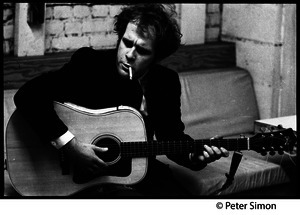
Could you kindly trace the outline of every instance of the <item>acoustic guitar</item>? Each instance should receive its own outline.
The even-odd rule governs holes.
[[[146,174],[147,170],[148,157],[158,155],[164,155],[179,154],[203,151],[204,144],[211,146],[223,147],[230,151],[239,150],[254,150],[259,153],[263,153],[270,152],[271,154],[277,152],[281,153],[292,150],[296,142],[296,138],[292,129],[283,129],[278,131],[267,133],[259,133],[249,138],[223,139],[206,139],[190,141],[147,141],[146,134],[145,125],[142,117],[138,111],[132,108],[124,106],[98,110],[93,110],[69,104],[63,104],[54,102],[54,106],[58,115],[80,142],[92,144],[102,147],[107,147],[108,151],[102,154],[101,159],[105,161],[109,166],[107,173],[105,175],[83,176],[76,175],[68,161],[67,157],[62,156],[62,154],[50,144],[42,140],[16,110],[12,115],[8,123],[6,136],[7,168],[11,182],[16,191],[22,195],[29,196],[66,196],[74,194],[82,190],[93,186],[107,183],[124,184],[131,185],[140,182]]]

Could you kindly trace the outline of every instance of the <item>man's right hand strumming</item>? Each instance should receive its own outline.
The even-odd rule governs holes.
[[[70,141],[64,146],[62,148],[64,151],[68,156],[69,157],[74,169],[74,176],[76,173],[77,177],[94,176],[104,174],[107,168],[107,164],[96,155],[101,155],[99,154],[104,153],[109,149],[107,148],[103,148],[95,146],[96,145],[80,143],[76,138],[74,138]]]

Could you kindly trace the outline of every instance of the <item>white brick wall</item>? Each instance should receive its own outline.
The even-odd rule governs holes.
[[[65,33],[67,36],[70,35],[77,34],[75,35],[81,36],[82,34],[82,23],[79,21],[73,21],[69,22],[69,21],[65,23]]]
[[[73,10],[74,16],[74,18],[85,18],[91,15],[90,8],[87,6],[77,5],[79,6],[74,6]]]
[[[64,19],[72,17],[72,15],[73,15],[71,6],[57,6],[53,8],[53,14],[55,19]]]
[[[111,47],[109,48],[115,47],[117,37],[112,33],[114,20],[112,17],[119,12],[122,5],[75,5],[71,4],[65,5],[58,5],[52,4],[47,7],[46,16],[47,21],[46,32],[46,52],[52,52],[78,49],[78,47],[87,46],[93,47],[97,49]]]
[[[92,8],[92,16],[95,17],[104,17],[108,16],[110,9],[108,5],[103,6],[99,5],[94,5]]]
[[[3,26],[4,29],[3,36],[4,39],[10,39],[14,37],[14,26],[12,25],[6,25],[8,26]]]
[[[48,3],[46,6],[46,26],[45,44],[46,48],[45,52],[48,53],[59,51],[65,51],[77,49],[78,44],[87,44],[87,46],[101,48],[114,47],[116,42],[112,42],[117,38],[113,31],[114,16],[118,14],[123,5],[100,5],[89,3]],[[205,41],[215,41],[219,39],[219,30],[220,26],[218,18],[220,17],[220,4],[207,4],[206,14],[207,12],[206,24]],[[3,38],[7,42],[3,41],[3,52],[5,53],[14,52],[10,48],[13,44],[14,30],[13,26],[15,21],[9,19],[3,27]],[[13,15],[13,9],[3,9],[3,18],[4,20]],[[179,22],[182,15],[180,10],[181,4],[176,4],[179,17]],[[72,44],[71,41],[76,41],[76,44]],[[74,37],[79,37],[78,40]]]
[[[50,35],[57,36],[62,35],[64,32],[64,23],[58,20],[55,20],[51,21],[46,21],[46,26],[45,24],[46,31],[46,35]]]
[[[99,35],[92,35],[90,39],[90,45],[96,48],[111,48],[116,46],[117,37],[118,36],[114,34],[110,35],[101,34]]]
[[[118,14],[120,10],[123,6],[121,5],[112,5],[114,6],[110,5],[109,8],[109,16],[113,18],[114,16]]]

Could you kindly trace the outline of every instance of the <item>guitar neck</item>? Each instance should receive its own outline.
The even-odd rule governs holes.
[[[122,157],[145,157],[159,155],[166,155],[185,154],[193,152],[198,154],[204,150],[204,145],[212,146],[221,147],[225,148],[230,151],[249,150],[249,138],[238,138],[236,139],[208,139],[188,141],[158,141],[136,142],[125,142],[121,143],[121,151]]]

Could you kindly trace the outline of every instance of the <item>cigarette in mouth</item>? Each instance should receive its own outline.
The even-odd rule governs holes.
[[[132,69],[133,68],[129,67],[129,79],[132,80]]]

